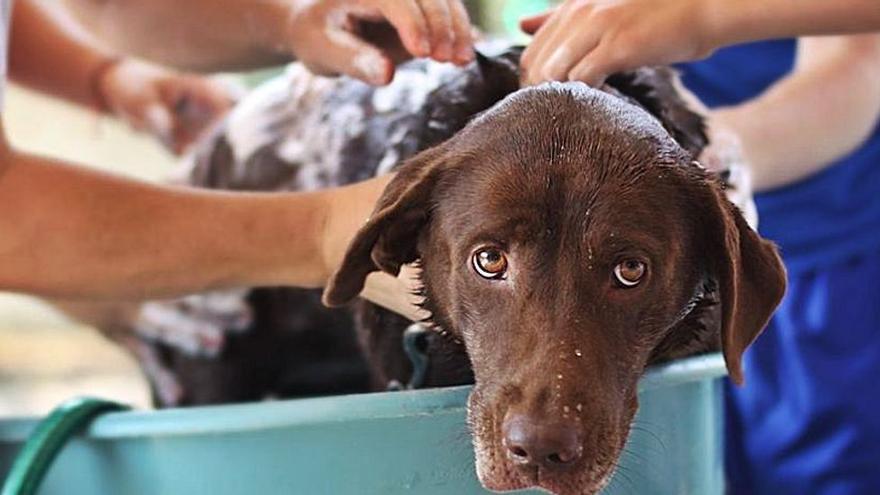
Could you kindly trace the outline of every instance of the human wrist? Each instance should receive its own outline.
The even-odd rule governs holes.
[[[787,0],[701,0],[706,6],[709,29],[712,31],[712,42],[718,47],[754,41],[795,36],[802,34],[803,27],[798,26],[798,9],[807,9],[807,5],[802,6]]]
[[[256,275],[260,285],[281,285],[308,288],[322,287],[332,272],[327,266],[325,227],[328,220],[329,208],[322,191],[273,194],[257,193],[254,199],[262,205],[256,210],[251,211],[251,220],[256,222],[250,246],[245,247],[246,254],[251,256],[250,276]]]
[[[340,232],[346,230],[342,227],[344,216],[338,207],[338,198],[335,202],[333,197],[335,189],[315,191],[315,203],[317,207],[314,214],[315,220],[312,238],[319,256],[320,265],[319,270],[321,280],[320,286],[324,286],[341,263],[348,245],[347,238],[349,237]]]
[[[315,214],[320,226],[316,236],[320,243],[325,281],[329,279],[342,263],[351,241],[369,219],[375,208],[377,202],[385,188],[392,178],[394,174],[386,174],[366,181],[343,187],[327,189],[317,192],[320,198],[317,202],[319,210]]]
[[[701,52],[710,53],[721,47],[741,41],[742,30],[748,23],[744,18],[746,13],[743,7],[752,0],[696,0],[695,14],[698,19],[696,29],[702,42]]]
[[[254,3],[248,16],[249,23],[253,34],[253,43],[258,51],[271,54],[276,57],[282,57],[286,60],[293,57],[290,39],[289,26],[297,8],[291,0],[262,0]]]
[[[741,42],[746,35],[744,31],[751,29],[753,23],[752,18],[752,0],[696,0],[698,16],[700,20],[697,24],[697,29],[704,44],[705,51],[710,53],[721,47]]]
[[[112,113],[111,101],[108,80],[119,67],[125,58],[118,56],[108,56],[95,65],[95,66],[90,72],[89,81],[90,103],[93,109],[101,113]]]

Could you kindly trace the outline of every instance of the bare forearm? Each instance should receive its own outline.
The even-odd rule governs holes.
[[[521,23],[521,28],[535,37],[522,55],[523,81],[529,84],[552,80],[580,80],[593,85],[599,84],[610,74],[647,65],[663,65],[705,58],[715,50],[727,45],[757,40],[819,35],[834,35],[880,31],[880,2],[873,0],[566,0],[557,10],[526,18]]]
[[[288,284],[319,287],[327,277],[320,240],[326,205],[319,195],[261,195],[212,193],[186,189],[172,189],[137,183],[10,151],[3,156],[4,166],[0,186],[0,288],[46,296],[76,298],[154,298],[224,287]]]
[[[705,28],[712,33],[709,37],[714,39],[714,46],[721,46],[754,40],[835,34],[862,33],[880,30],[880,3],[875,0],[739,0],[704,0],[704,8],[707,13]]]
[[[874,89],[880,86],[880,38],[876,35],[805,39],[800,41],[797,63],[793,72],[759,97],[739,106],[716,110],[711,117],[712,127],[730,129],[740,137],[744,153],[751,165],[755,189],[764,190],[781,186],[809,176],[858,147],[873,129],[880,114],[880,94]]]
[[[99,107],[100,103],[95,87],[96,72],[112,58],[111,54],[90,41],[72,22],[56,9],[46,7],[36,0],[22,0],[16,3],[13,13],[9,60],[10,75],[13,80],[32,88],[87,106]]]
[[[292,2],[285,0],[185,0],[116,1],[92,0],[64,0],[65,5],[82,24],[108,44],[124,52],[140,56],[156,62],[184,69],[204,71],[239,70],[281,63],[290,58],[284,31]]]

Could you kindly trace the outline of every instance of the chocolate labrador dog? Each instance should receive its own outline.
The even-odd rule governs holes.
[[[352,81],[314,78],[299,71],[277,79],[245,100],[195,158],[187,181],[203,187],[270,190],[310,189],[356,181],[396,167],[397,174],[385,190],[373,215],[352,242],[342,265],[323,294],[324,304],[337,307],[356,299],[369,272],[397,274],[403,264],[418,263],[431,335],[420,344],[430,359],[424,382],[429,387],[473,382],[468,411],[480,481],[492,491],[538,487],[560,494],[596,493],[609,481],[638,407],[637,384],[647,366],[686,355],[722,350],[733,381],[742,382],[741,355],[760,333],[783,295],[786,277],[775,247],[757,235],[726,196],[723,182],[694,162],[707,142],[701,118],[682,101],[669,70],[648,68],[616,75],[598,90],[580,83],[550,84],[519,90],[517,68],[518,50],[509,50],[462,69],[417,62],[401,70],[391,88],[373,89]],[[345,312],[320,307],[316,293],[291,289],[259,289],[212,300],[208,297],[144,306],[135,325],[146,336],[135,346],[153,377],[158,399],[167,404],[207,403],[385,388],[389,382],[408,382],[412,369],[400,345],[408,321],[362,300],[355,307],[355,324]],[[195,336],[190,344],[162,342],[167,329],[191,330]]]

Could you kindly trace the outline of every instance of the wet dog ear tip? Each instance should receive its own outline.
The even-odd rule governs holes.
[[[321,301],[324,306],[329,308],[333,308],[338,306],[338,302],[334,292],[332,289],[329,288],[324,290],[322,294]]]
[[[331,279],[329,283],[325,288],[322,294],[321,301],[323,305],[329,308],[334,308],[342,306],[348,303],[355,296],[350,296],[348,291],[340,288],[336,281]]]
[[[738,387],[742,387],[745,383],[744,376],[743,372],[739,365],[733,366],[728,366],[728,376],[731,382]]]

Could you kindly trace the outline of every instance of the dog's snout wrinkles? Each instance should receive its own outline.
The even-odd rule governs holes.
[[[545,418],[535,418],[522,414],[508,414],[503,424],[503,440],[508,458],[518,465],[539,467],[547,469],[563,469],[571,466],[582,456],[582,442],[575,425],[560,421],[549,421]]]

